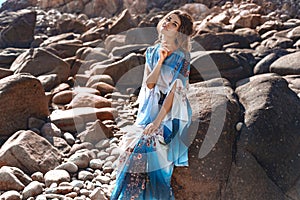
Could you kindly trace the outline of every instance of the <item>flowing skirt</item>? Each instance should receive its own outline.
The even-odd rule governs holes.
[[[180,121],[177,119],[172,119],[172,131],[165,126],[162,126],[155,134],[147,135],[142,134],[142,128],[139,130],[132,128],[130,133],[123,140],[122,149],[127,149],[120,157],[118,161],[118,173],[115,187],[110,198],[112,200],[129,200],[133,199],[144,200],[171,200],[175,198],[171,186],[171,179],[174,166],[174,163],[178,162],[179,158],[173,159],[172,154],[170,154],[170,145],[177,140],[176,134],[180,129]],[[187,166],[187,162],[182,165]]]

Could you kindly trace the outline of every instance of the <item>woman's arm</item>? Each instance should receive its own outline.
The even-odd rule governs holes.
[[[175,83],[172,88],[171,90],[165,99],[163,104],[156,118],[152,123],[148,124],[144,130],[144,134],[150,134],[156,131],[160,125],[165,116],[166,116],[171,109],[172,107],[173,102],[174,94],[176,87],[176,83]]]
[[[162,62],[158,62],[152,71],[152,72],[149,73],[149,71],[147,68],[147,73],[148,71],[147,75],[148,75],[146,78],[146,84],[149,89],[155,88],[154,87],[157,82],[158,78],[158,76],[159,76],[162,65]]]
[[[159,51],[159,59],[156,65],[152,71],[147,77],[146,80],[146,84],[149,89],[152,89],[155,85],[157,83],[158,77],[159,77],[161,68],[164,61],[168,55],[169,49],[166,47],[161,47]]]

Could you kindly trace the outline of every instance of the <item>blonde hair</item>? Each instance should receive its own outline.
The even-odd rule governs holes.
[[[162,36],[159,30],[161,29],[162,23],[166,18],[173,14],[177,15],[179,18],[181,22],[181,24],[178,29],[178,33],[180,34],[177,34],[176,43],[178,46],[178,48],[180,48],[185,51],[189,51],[191,50],[191,46],[190,37],[193,35],[194,31],[193,23],[194,21],[192,17],[187,13],[185,11],[179,10],[174,10],[170,12],[161,19],[157,25],[158,34],[158,41],[156,42],[160,42],[162,37]]]

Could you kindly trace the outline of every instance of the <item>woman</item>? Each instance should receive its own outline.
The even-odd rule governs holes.
[[[174,10],[166,15],[158,24],[157,28],[159,35],[159,42],[146,50],[146,60],[143,84],[138,98],[139,104],[139,109],[135,126],[130,128],[129,133],[125,135],[121,142],[121,147],[127,152],[120,156],[118,166],[118,173],[115,187],[111,196],[111,200],[120,199],[130,199],[161,200],[174,199],[174,195],[170,183],[174,166],[188,166],[188,157],[187,152],[188,148],[186,132],[191,120],[191,109],[186,96],[188,84],[188,77],[190,69],[189,61],[190,37],[193,32],[193,19],[186,13],[179,10]]]

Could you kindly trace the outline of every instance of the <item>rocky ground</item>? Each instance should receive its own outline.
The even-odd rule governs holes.
[[[168,9],[180,8],[194,15],[196,31],[193,41],[191,65],[189,98],[193,112],[193,121],[189,131],[189,168],[175,168],[172,183],[177,199],[249,199],[262,200],[269,199],[300,200],[300,111],[300,63],[299,59],[300,35],[299,3],[295,1],[232,1],[188,1],[184,2],[142,1],[37,1],[10,1],[2,6],[0,16],[0,142],[0,199],[77,199],[88,199],[95,200],[108,199],[115,182],[114,162],[122,152],[118,147],[118,143],[130,125],[134,123],[138,105],[136,101],[143,74],[144,52],[148,46],[153,44],[157,36],[155,26]]]

